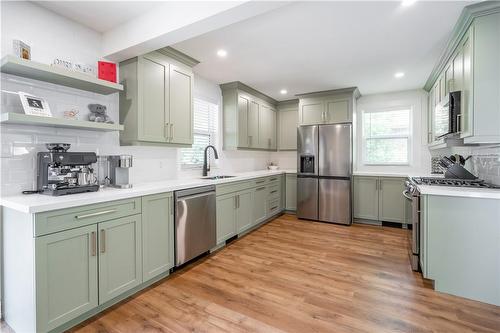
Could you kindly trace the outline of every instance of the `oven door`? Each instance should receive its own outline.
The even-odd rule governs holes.
[[[406,204],[411,208],[410,219],[410,229],[408,235],[408,250],[410,262],[411,266],[414,271],[418,271],[419,261],[419,251],[420,247],[419,242],[420,220],[420,197],[418,191],[415,191],[415,193],[410,193],[407,188],[403,193],[403,194],[407,201]]]

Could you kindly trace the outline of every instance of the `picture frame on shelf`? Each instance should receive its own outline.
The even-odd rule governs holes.
[[[48,117],[52,117],[52,114],[50,110],[49,106],[47,102],[44,98],[38,97],[28,93],[22,92],[18,92],[24,111],[26,115],[30,115]]]

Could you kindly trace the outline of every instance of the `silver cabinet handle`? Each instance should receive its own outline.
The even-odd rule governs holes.
[[[265,189],[267,187],[259,187],[261,188],[257,188],[256,191],[260,191]]]
[[[96,238],[96,232],[94,231],[92,232],[91,233],[91,256],[96,256],[97,248],[96,250],[97,245]]]
[[[277,192],[277,190],[274,190],[270,192],[272,194]]]
[[[106,246],[105,235],[105,229],[101,229],[100,240],[100,251],[101,253],[105,253]]]
[[[174,134],[174,125],[172,122],[170,125],[170,140],[172,141],[174,137],[173,132]]]
[[[270,181],[274,181],[278,179],[276,178],[270,178]]]
[[[382,180],[379,180],[379,190],[382,190]]]
[[[260,184],[265,182],[265,180],[260,180],[255,182],[256,184]]]
[[[102,215],[108,214],[116,212],[116,209],[111,209],[113,210],[109,210],[92,213],[81,215],[77,215],[76,214],[75,219],[82,219],[99,216]]]
[[[270,211],[271,211],[278,208],[278,206],[275,206],[271,208]]]
[[[234,198],[234,209],[237,209],[238,208],[237,197],[236,195]]]
[[[164,135],[167,141],[169,140],[169,123],[167,123],[169,122],[165,123],[164,130]]]
[[[457,114],[457,132],[460,133],[461,133],[462,129],[462,127],[461,120],[462,120],[461,116],[462,116],[461,114]]]
[[[239,210],[240,206],[240,195],[237,195],[237,207]]]
[[[376,178],[375,189],[378,190],[378,186],[379,180],[377,179]]]

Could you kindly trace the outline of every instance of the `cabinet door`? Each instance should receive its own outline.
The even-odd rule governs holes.
[[[242,233],[252,227],[254,221],[253,212],[253,190],[247,190],[238,192],[236,196],[237,206],[236,212],[237,230],[238,233]]]
[[[296,191],[297,187],[297,176],[294,174],[286,174],[286,180],[285,193],[286,191],[285,208],[287,210],[294,211],[296,210],[297,200],[297,195]]]
[[[169,65],[152,56],[145,55],[139,58],[139,93],[138,91],[140,109],[138,117],[138,136],[139,140],[154,142],[168,142],[168,89],[169,91],[168,82]]]
[[[453,64],[451,61],[446,68],[444,74],[444,93],[443,98],[444,98],[449,94],[452,89],[454,77],[453,76]]]
[[[378,177],[369,177],[355,176],[354,179],[353,202],[354,212],[354,218],[374,220],[378,220],[379,214],[379,210],[378,203],[379,205],[378,181]]]
[[[269,111],[269,117],[270,121],[268,127],[269,127],[268,132],[269,130],[270,142],[270,149],[272,150],[276,150],[277,148],[277,135],[276,131],[277,127],[277,112],[275,109],[271,108]]]
[[[427,125],[428,134],[427,135],[427,143],[431,143],[433,140],[433,116],[435,104],[434,105],[435,97],[435,87],[434,87],[430,90],[429,95],[429,103]]]
[[[238,147],[245,148],[249,147],[249,133],[248,128],[249,122],[248,122],[250,110],[250,100],[243,96],[238,96]]]
[[[102,304],[118,296],[128,290],[142,283],[142,262],[141,239],[141,215],[140,214],[104,222],[98,224],[99,236],[99,303]]]
[[[170,90],[169,97],[170,105],[169,109],[170,137],[170,142],[178,144],[193,144],[193,76],[192,72],[177,66],[170,65]]]
[[[405,199],[402,193],[404,190],[404,180],[399,178],[380,178],[379,187],[379,220],[381,221],[405,223]]]
[[[97,267],[98,263],[97,256],[97,229],[96,225],[91,225],[35,238],[36,252],[36,285],[37,331],[47,332],[92,309],[98,305],[98,286],[97,282],[98,276]]]
[[[473,89],[472,85],[473,79],[472,75],[473,65],[472,49],[473,37],[473,32],[474,26],[471,26],[469,31],[466,35],[462,45],[463,61],[463,74],[461,104],[461,120],[460,124],[461,134],[461,138],[469,137],[473,135],[473,128],[472,123],[473,117],[472,100]]]
[[[262,187],[257,187],[254,191],[254,204],[253,209],[254,225],[264,221],[266,220],[267,212],[267,202],[268,196],[267,187],[265,186],[260,186]]]
[[[320,124],[324,122],[324,115],[325,107],[323,102],[317,101],[319,102],[305,102],[299,104],[299,117],[301,125],[305,125]]]
[[[279,150],[297,150],[297,137],[298,115],[298,109],[293,109],[295,110],[278,111],[279,127],[279,133],[278,146]]]
[[[460,47],[453,59],[453,82],[452,91],[462,91],[463,89],[463,49],[464,48]]]
[[[340,100],[326,101],[325,123],[333,123],[346,122],[350,121],[350,103],[348,99],[344,99]]]
[[[232,194],[222,195],[217,197],[216,202],[216,225],[217,245],[232,237],[236,234],[236,209],[237,205],[236,196],[233,192]]]
[[[173,208],[173,200],[172,193],[164,193],[160,194],[152,195],[142,197],[142,242],[143,264],[143,280],[144,282],[161,274],[170,270],[174,265],[174,231]]]
[[[259,148],[259,111],[260,107],[259,103],[255,101],[251,101],[250,106],[248,118],[248,148]]]
[[[275,134],[276,122],[276,111],[270,107],[266,105],[260,105],[259,120],[259,147],[263,149],[276,149],[276,138]]]

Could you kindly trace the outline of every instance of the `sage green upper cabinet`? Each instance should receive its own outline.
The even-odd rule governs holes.
[[[329,124],[347,122],[352,122],[355,103],[360,96],[359,90],[356,88],[347,88],[342,89],[311,93],[298,95],[299,99],[299,125]]]
[[[283,102],[278,103],[278,150],[297,150],[297,137],[298,115],[298,102],[296,99],[295,101]]]
[[[235,149],[256,149],[272,151],[277,150],[277,123],[276,106],[277,102],[273,99],[240,82],[232,82],[221,85],[223,97],[223,131],[224,149],[228,150]]]
[[[128,290],[142,283],[142,261],[141,238],[141,215],[140,214],[103,222],[98,224],[99,236],[99,303],[101,304],[118,296]]]
[[[404,187],[404,179],[389,177],[381,177],[379,180],[379,220],[384,221],[391,222],[406,223],[405,214],[405,198],[402,194]]]
[[[143,281],[145,282],[157,276],[170,270],[174,265],[174,231],[173,208],[173,197],[171,192],[167,193],[157,194],[142,197],[142,229]]]
[[[170,68],[170,91],[169,95],[170,105],[169,107],[170,111],[169,125],[170,143],[189,145],[193,144],[193,74],[191,69],[179,66],[171,65]]]
[[[192,144],[193,136],[193,76],[192,67],[199,62],[171,48],[168,47],[124,61],[119,64],[121,82],[124,86],[124,90],[120,94],[120,122],[124,124],[124,130],[120,134],[120,142],[124,145],[164,145],[187,146]]]
[[[474,26],[471,26],[464,38],[461,45],[462,51],[461,49],[463,63],[462,66],[462,84],[461,88],[462,92],[461,101],[461,120],[460,124],[461,134],[461,138],[469,137],[472,135],[473,123],[472,121],[473,117],[473,111],[472,84],[473,80],[472,75],[472,68],[473,64],[472,60],[472,47]]]
[[[92,309],[98,305],[98,280],[97,237],[97,225],[91,225],[35,238],[36,252],[36,284],[37,332],[47,332]]]
[[[236,213],[237,203],[236,194],[232,193],[224,195],[217,196],[216,203],[216,231],[217,245],[223,242],[231,237],[236,235],[236,217],[237,219]]]

